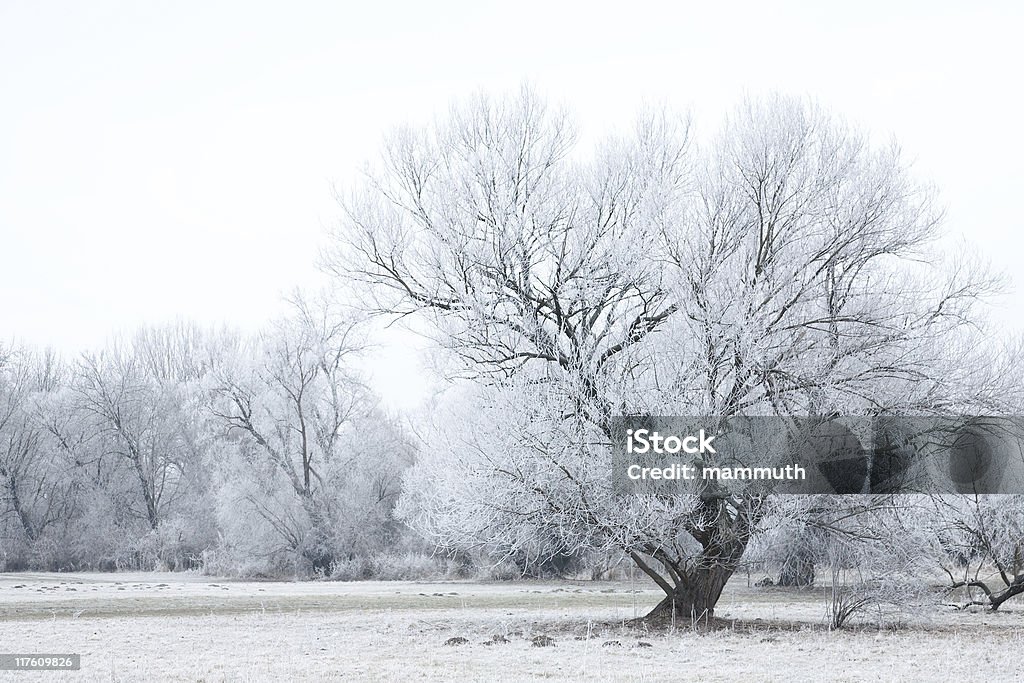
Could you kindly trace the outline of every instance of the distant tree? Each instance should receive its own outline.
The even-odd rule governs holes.
[[[185,400],[179,378],[165,377],[153,363],[142,335],[133,342],[114,342],[101,352],[84,354],[77,365],[73,385],[77,407],[90,418],[92,426],[108,451],[117,455],[130,472],[142,517],[150,528],[155,530],[166,513],[186,491],[191,467],[197,459],[196,447],[185,425],[189,418],[183,411]]]
[[[66,368],[52,351],[35,352],[25,348],[0,350],[0,527],[10,529],[17,538],[8,538],[4,545],[8,550],[20,546],[27,552],[51,527],[69,516],[73,500],[74,481],[68,475],[65,461],[61,458],[40,415],[40,403],[57,391],[66,377]],[[13,527],[1,523],[14,521]]]
[[[227,517],[251,529],[251,522],[234,516],[254,514],[271,530],[272,548],[281,547],[301,557],[316,572],[327,573],[338,556],[381,545],[381,538],[367,539],[385,533],[398,490],[399,476],[410,455],[397,427],[377,410],[377,401],[353,368],[352,361],[364,345],[355,320],[340,313],[330,304],[297,298],[290,314],[253,340],[232,363],[211,377],[212,411],[234,441],[238,456],[226,465],[224,490],[231,493]]]
[[[904,537],[908,543],[912,540],[927,551],[927,557],[947,575],[951,594],[963,597],[958,607],[983,606],[995,611],[1012,598],[1024,594],[1024,496],[947,494],[930,496],[925,503],[917,506]]]

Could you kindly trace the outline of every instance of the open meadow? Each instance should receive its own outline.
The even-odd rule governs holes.
[[[727,588],[716,613],[736,625],[700,634],[683,624],[655,633],[626,623],[658,603],[659,593],[645,584],[626,582],[540,582],[482,583],[460,582],[243,582],[186,574],[62,574],[24,573],[0,575],[0,651],[10,653],[80,653],[83,667],[77,672],[0,672],[2,680],[49,681],[439,680],[522,681],[526,680],[705,681],[766,680],[794,681],[1019,680],[1024,642],[1024,607],[1012,604],[1004,611],[963,613],[936,607],[886,618],[880,631],[876,622],[833,633],[824,628],[824,589],[806,591],[752,588],[739,576]],[[452,638],[466,638],[465,645],[445,645]]]

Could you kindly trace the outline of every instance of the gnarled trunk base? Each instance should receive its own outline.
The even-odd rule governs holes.
[[[708,627],[713,620],[715,607],[727,582],[735,570],[724,566],[715,566],[708,569],[695,570],[692,574],[681,576],[681,582],[672,591],[667,593],[660,603],[641,620],[698,628]]]
[[[665,598],[642,620],[646,622],[655,621],[664,624],[705,628],[711,625],[715,617],[714,609],[728,580],[737,569],[750,537],[752,529],[760,514],[760,503],[752,499],[745,505],[724,497],[716,497],[709,494],[700,502],[700,519],[715,519],[715,524],[694,527],[687,530],[702,548],[695,556],[658,546],[654,546],[631,552],[630,556],[640,569],[655,581],[665,593]]]

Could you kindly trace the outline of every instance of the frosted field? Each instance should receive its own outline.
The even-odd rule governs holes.
[[[744,577],[737,577],[719,604],[718,615],[757,624],[758,628],[695,634],[682,627],[669,633],[647,633],[623,624],[657,603],[658,591],[628,583],[523,582],[512,584],[381,582],[343,583],[240,582],[179,574],[4,574],[0,576],[0,653],[81,653],[81,672],[0,672],[0,680],[35,681],[94,680],[102,681],[373,680],[439,681],[444,680],[519,681],[529,680],[718,681],[767,680],[791,681],[1014,680],[1024,677],[1024,605],[1013,605],[1004,613],[955,614],[939,609],[901,617],[901,628],[879,632],[876,628],[830,633],[810,625],[823,623],[824,593],[747,588]],[[554,639],[554,646],[536,648],[531,640],[540,634]],[[446,647],[446,639],[463,636],[469,644]],[[483,644],[495,635],[506,636],[508,643]]]

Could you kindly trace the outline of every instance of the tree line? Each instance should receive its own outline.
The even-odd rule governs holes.
[[[0,565],[8,569],[184,569],[205,567],[236,573],[278,575],[328,574],[336,563],[372,555],[395,541],[399,529],[392,515],[403,471],[412,461],[413,443],[398,419],[385,413],[351,361],[363,348],[356,320],[328,304],[296,298],[287,315],[251,337],[185,323],[145,328],[71,360],[54,353],[10,346],[0,350]]]

